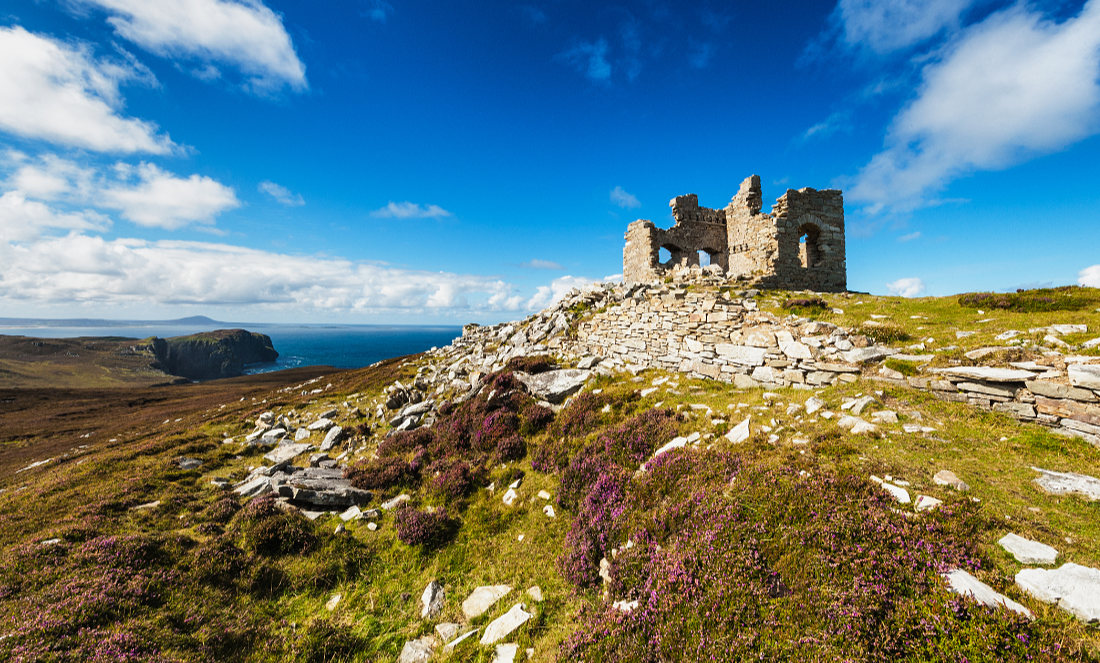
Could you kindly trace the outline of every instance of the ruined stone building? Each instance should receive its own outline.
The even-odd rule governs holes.
[[[761,213],[762,197],[759,176],[753,175],[742,182],[738,192],[723,210],[701,207],[695,194],[679,196],[670,202],[675,225],[663,230],[648,220],[639,219],[628,226],[623,256],[624,280],[628,283],[660,281],[671,269],[680,266],[698,266],[703,255],[731,278],[745,277],[765,288],[834,292],[846,290],[845,241],[843,199],[841,190],[790,189],[777,200],[770,213]],[[661,249],[669,255],[662,261]]]

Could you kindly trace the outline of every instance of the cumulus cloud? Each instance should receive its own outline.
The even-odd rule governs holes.
[[[526,308],[530,310],[539,310],[550,306],[559,301],[574,289],[583,289],[591,287],[599,282],[585,277],[566,275],[553,280],[550,284],[538,287],[535,294],[526,302]]]
[[[301,206],[305,204],[304,198],[299,194],[295,194],[285,187],[271,181],[263,181],[258,186],[259,191],[268,195],[281,204],[287,206]]]
[[[70,160],[47,154],[34,159],[21,155],[9,156],[9,166],[14,167],[14,173],[5,181],[6,189],[25,198],[114,211],[138,225],[174,230],[191,224],[210,225],[217,215],[240,205],[233,189],[211,178],[195,174],[184,177],[167,172],[152,164],[143,163],[136,166],[120,162],[107,169],[96,169]],[[78,229],[85,226],[66,226]]]
[[[452,213],[435,204],[422,205],[406,201],[398,203],[391,201],[386,206],[371,212],[371,216],[379,218],[411,219],[451,217]]]
[[[179,177],[165,171],[152,164],[144,163],[136,167],[120,166],[125,178],[102,191],[100,204],[107,209],[117,210],[125,218],[139,225],[167,229],[176,229],[191,224],[211,224],[216,215],[226,210],[238,207],[240,203],[232,189],[208,177],[193,174],[188,177]]]
[[[1084,286],[1089,287],[1100,288],[1100,263],[1086,268],[1080,271],[1078,275],[1078,284]]]
[[[380,264],[311,256],[288,255],[218,243],[105,238],[74,232],[67,235],[23,243],[0,243],[0,300],[56,304],[87,302],[113,306],[157,305],[256,306],[268,309],[366,313],[386,311],[415,312],[422,309],[489,310],[518,309],[523,301],[506,282],[492,277],[396,268]]]
[[[104,230],[111,225],[108,218],[92,210],[84,210],[77,212],[61,212],[53,209],[43,202],[28,199],[21,191],[9,191],[0,195],[0,241],[24,241],[36,238],[46,232],[60,230]]]
[[[1089,0],[1079,15],[1059,24],[1047,20],[1023,4],[1004,10],[969,28],[947,48],[941,58],[925,66],[918,96],[894,118],[884,148],[861,170],[847,197],[867,204],[872,213],[887,208],[903,211],[931,203],[928,198],[951,180],[975,171],[999,169],[1060,149],[1097,132],[1100,118],[1100,0]]]
[[[23,137],[45,140],[56,144],[103,152],[164,154],[172,150],[173,142],[152,123],[122,115],[119,88],[125,82],[149,82],[152,74],[133,61],[115,62],[94,58],[87,47],[75,46],[15,27],[0,29],[0,105],[0,129]]]
[[[610,193],[610,201],[621,208],[639,208],[641,204],[637,197],[626,191],[620,186],[616,186]]]
[[[160,56],[196,60],[206,64],[223,63],[234,67],[247,77],[249,87],[258,91],[272,91],[286,86],[299,91],[308,88],[304,65],[297,56],[292,41],[283,24],[281,17],[258,0],[173,0],[169,2],[151,2],[147,0],[76,0],[100,8],[110,14],[108,21],[120,36]],[[196,69],[210,75],[210,68]]]
[[[606,39],[601,38],[593,42],[580,42],[568,50],[560,54],[560,58],[575,68],[592,81],[605,81],[609,79],[612,72],[612,68],[607,56],[609,47]]]
[[[925,291],[925,285],[921,279],[916,277],[909,277],[905,278],[901,278],[885,285],[891,294],[903,297],[916,297]]]
[[[555,270],[559,270],[563,269],[563,266],[557,262],[535,258],[521,264],[521,267],[532,269]]]
[[[946,28],[957,25],[965,11],[975,4],[977,0],[839,0],[833,18],[839,21],[843,39],[849,46],[867,48],[876,53],[882,54],[907,48],[922,42],[938,34]]]

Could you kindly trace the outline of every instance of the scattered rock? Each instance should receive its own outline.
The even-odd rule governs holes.
[[[515,377],[524,384],[533,396],[555,404],[560,403],[583,386],[592,373],[588,370],[574,369],[560,369],[545,372],[534,375],[518,371],[514,373]]]
[[[933,482],[938,485],[945,486],[949,486],[959,491],[965,492],[969,490],[969,485],[962,480],[950,470],[942,470],[933,475]]]
[[[439,615],[442,610],[445,599],[446,593],[442,585],[434,580],[427,585],[422,594],[421,599],[421,619],[433,618]]]
[[[461,627],[459,623],[446,622],[435,625],[434,629],[436,633],[443,642],[450,642],[456,637]]]
[[[384,502],[380,505],[383,510],[392,510],[398,507],[403,506],[411,500],[411,496],[404,493]]]
[[[731,429],[725,436],[726,439],[732,443],[740,443],[746,441],[750,436],[750,418],[747,418],[736,426]]]
[[[326,602],[325,606],[326,610],[331,611],[335,610],[338,605],[342,599],[342,594],[338,593],[334,595]]]
[[[537,585],[531,587],[526,590],[526,594],[536,602],[542,602],[544,597],[541,588]]]
[[[934,509],[943,504],[942,500],[927,495],[919,494],[914,504],[914,509],[919,512],[926,511]]]
[[[502,497],[502,501],[505,505],[509,506],[513,506],[515,502],[518,497],[518,494],[515,489],[510,487],[505,493]]]
[[[485,612],[494,604],[507,594],[513,590],[509,585],[496,585],[494,586],[482,586],[475,589],[462,603],[462,609],[464,614],[467,619],[473,619],[481,615]]]
[[[179,469],[186,471],[196,469],[202,465],[202,461],[191,458],[182,458],[177,461]]]
[[[995,367],[978,366],[976,367],[954,367],[933,369],[933,372],[950,376],[990,382],[1004,383],[1009,382],[1024,382],[1035,377],[1033,372],[1024,370]]]
[[[480,645],[490,645],[498,642],[509,635],[529,620],[534,615],[525,611],[523,603],[516,603],[508,612],[494,620],[487,626],[480,640]]]
[[[1029,594],[1047,603],[1054,603],[1083,621],[1088,622],[1100,621],[1100,570],[1071,563],[1066,563],[1056,570],[1038,569],[1023,569],[1015,577],[1017,586]]]
[[[885,481],[879,485],[898,502],[902,504],[909,504],[911,501],[911,497],[906,489]]]
[[[826,405],[825,402],[815,397],[811,397],[805,402],[806,414],[811,415],[822,409]]]
[[[313,446],[308,443],[291,443],[278,446],[274,449],[264,455],[264,458],[276,465],[287,462],[304,453]]]
[[[883,410],[871,414],[872,421],[879,423],[898,423],[899,420],[896,412],[891,410]]]
[[[1030,540],[1012,533],[1008,533],[998,541],[999,545],[1014,556],[1017,561],[1026,564],[1035,564],[1050,565],[1054,564],[1058,555],[1058,551],[1052,547],[1042,543]]]
[[[457,645],[466,640],[481,630],[479,628],[474,628],[448,643],[444,647],[444,652],[451,652]]]
[[[322,417],[307,426],[308,430],[313,431],[326,430],[335,425],[335,422],[326,417]]]
[[[320,451],[326,452],[333,448],[340,440],[343,437],[344,429],[337,425],[330,428],[327,433],[320,446]]]
[[[950,590],[958,594],[971,597],[982,605],[993,607],[1004,607],[1027,617],[1031,619],[1032,613],[1026,607],[993,590],[990,586],[982,582],[965,570],[957,569],[945,574]]]
[[[1100,479],[1085,474],[1057,472],[1032,466],[1032,469],[1041,474],[1034,481],[1045,491],[1050,494],[1079,494],[1093,501],[1100,501]]]
[[[494,653],[491,663],[514,663],[518,650],[518,644],[512,643],[506,644],[498,644],[495,646]]]
[[[427,663],[431,660],[434,650],[439,644],[437,638],[433,635],[429,634],[415,640],[406,641],[399,656],[398,663]]]

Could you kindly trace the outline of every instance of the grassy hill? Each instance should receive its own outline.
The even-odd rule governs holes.
[[[1100,630],[1015,588],[1012,578],[1023,566],[995,543],[1009,531],[1057,547],[1062,561],[1100,567],[1100,502],[1050,495],[1036,487],[1033,466],[1100,476],[1100,449],[1005,416],[877,380],[869,369],[854,382],[809,390],[738,389],[724,382],[646,371],[593,377],[564,407],[541,406],[518,381],[515,370],[535,374],[563,361],[556,357],[512,359],[508,366],[484,375],[469,374],[470,392],[437,391],[425,381],[434,358],[424,355],[323,375],[307,369],[166,388],[92,390],[0,389],[0,654],[8,660],[395,661],[409,640],[438,637],[433,660],[492,661],[495,647],[478,642],[488,625],[521,602],[531,618],[503,641],[518,644],[518,660],[1075,661],[1100,659]],[[1083,300],[1044,312],[1051,302],[824,295],[822,302],[794,302],[800,314],[873,333],[910,352],[935,354],[931,362],[971,361],[965,353],[995,345],[1005,362],[1056,351],[1088,354],[1088,333],[1059,336],[1059,349],[1044,331],[1052,323],[1100,329],[1100,296],[1079,288],[1066,295]],[[270,464],[271,447],[247,443],[265,425],[307,430],[324,415],[343,428],[330,460],[347,472],[353,486],[374,493],[354,520],[287,507],[273,495],[246,498],[223,486],[235,486]],[[942,573],[961,567],[1028,608],[1035,618],[986,607],[947,591]],[[392,417],[420,395],[439,403],[422,427],[390,435]],[[852,402],[866,397],[864,416],[891,412],[878,420],[877,431],[854,435],[837,424]],[[480,585],[507,585],[511,590],[483,614],[468,618],[462,603]],[[895,482],[943,503],[925,512],[897,502],[872,477]],[[795,299],[818,298],[803,293],[761,293],[760,308],[785,315]],[[439,614],[422,619],[421,595],[432,580],[445,590]],[[950,470],[969,485],[968,491],[936,484],[935,473]],[[459,633],[482,630],[446,652],[454,623]],[[405,508],[380,509],[397,494],[411,498]],[[310,466],[311,449],[291,461]],[[747,436],[728,434],[747,419]]]

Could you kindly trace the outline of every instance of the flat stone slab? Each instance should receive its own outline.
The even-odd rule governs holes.
[[[1050,565],[1054,564],[1059,552],[1054,548],[1045,544],[1022,537],[1013,533],[1008,533],[998,541],[999,545],[1014,556],[1017,561],[1026,564],[1037,564]]]
[[[1024,382],[1034,378],[1035,374],[1029,371],[1007,368],[978,366],[980,367],[953,367],[933,369],[934,373],[943,374],[949,376],[989,382]]]
[[[993,607],[1003,607],[1030,618],[1032,617],[1032,612],[1022,605],[997,592],[965,570],[956,569],[944,575],[950,590],[955,593],[972,598],[982,605]]]
[[[1093,389],[1100,389],[1100,364],[1072,364],[1066,369],[1071,383],[1075,386],[1083,387]]]
[[[1087,475],[1075,473],[1057,472],[1032,466],[1032,469],[1041,475],[1034,480],[1046,493],[1057,495],[1064,494],[1079,494],[1093,501],[1100,501],[1100,479]]]
[[[427,663],[431,660],[434,650],[438,645],[438,641],[435,636],[430,634],[414,640],[406,641],[399,656],[398,663]]]
[[[747,418],[736,426],[731,429],[724,437],[732,443],[742,443],[750,437],[750,418]]]
[[[1071,563],[1067,563],[1055,570],[1041,569],[1023,569],[1015,577],[1017,586],[1029,594],[1047,603],[1054,603],[1083,621],[1088,622],[1100,622],[1100,570]]]
[[[335,422],[325,417],[323,417],[308,425],[308,431],[326,430],[335,425]]]
[[[960,491],[968,491],[970,487],[967,483],[963,481],[953,472],[949,470],[942,470],[933,475],[933,482],[938,485],[945,486],[949,486]]]
[[[494,620],[487,626],[480,640],[480,645],[488,645],[495,644],[509,635],[529,620],[534,615],[525,611],[523,603],[516,603],[508,612]]]
[[[856,348],[842,353],[843,358],[847,363],[858,364],[865,363],[878,360],[896,354],[897,350],[881,346],[872,346],[864,348]]]
[[[281,445],[272,450],[264,455],[264,458],[276,465],[289,461],[312,448],[311,444],[303,442],[301,443],[293,443]]]
[[[336,425],[329,429],[320,447],[320,451],[325,452],[332,449],[340,439],[344,432],[341,426]]]
[[[477,617],[484,613],[494,604],[507,594],[513,590],[509,585],[496,585],[494,586],[482,586],[475,589],[462,603],[462,610],[467,619],[472,619]]]
[[[763,364],[767,353],[766,348],[761,348],[743,345],[738,345],[726,343],[719,343],[714,345],[714,352],[718,355],[738,364],[746,366],[758,366]]]
[[[515,377],[526,386],[532,395],[555,404],[560,403],[572,394],[581,389],[590,376],[592,371],[577,369],[560,369],[532,375],[524,372],[514,372]]]
[[[491,663],[514,663],[519,648],[517,643],[508,643],[506,644],[499,644],[495,646],[494,653]]]

